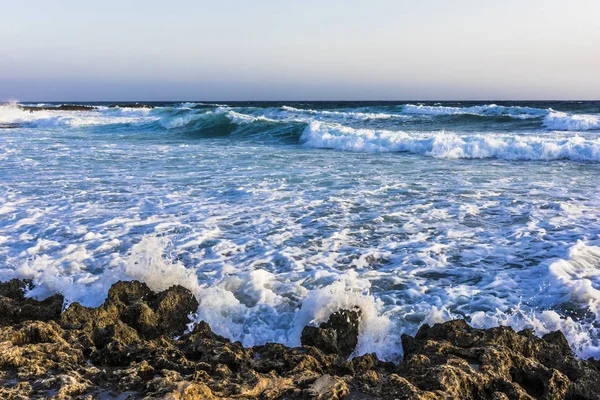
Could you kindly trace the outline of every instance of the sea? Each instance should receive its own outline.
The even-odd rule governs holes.
[[[201,304],[189,323],[206,320],[216,333],[249,346],[275,342],[297,347],[304,326],[325,321],[334,310],[359,308],[362,314],[357,355],[374,352],[388,361],[402,357],[401,335],[415,333],[420,326],[464,317],[474,327],[512,326],[515,330],[530,328],[538,335],[561,329],[578,356],[600,358],[600,102],[553,101],[549,102],[202,102],[145,102],[153,108],[132,108],[124,103],[77,103],[96,107],[79,111],[58,110],[59,103],[6,103],[0,106],[0,281],[16,277],[32,279],[35,287],[26,294],[38,299],[62,292],[66,307],[74,301],[91,307],[103,303],[110,285],[120,280],[141,280],[157,291],[180,284],[193,292]],[[44,107],[33,112],[21,106]]]

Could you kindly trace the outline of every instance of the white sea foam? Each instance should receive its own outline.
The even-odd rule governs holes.
[[[132,109],[110,108],[105,107],[94,110],[79,111],[41,110],[31,112],[21,108],[17,103],[8,105],[0,106],[0,123],[5,123],[32,126],[39,128],[53,128],[70,127],[77,128],[108,125],[139,125],[153,122],[159,120],[159,116],[150,115],[150,109]]]
[[[587,139],[576,136],[570,137],[520,136],[501,134],[479,134],[459,135],[452,133],[421,133],[365,129],[357,129],[337,124],[329,124],[315,121],[310,123],[304,131],[301,138],[304,144],[311,147],[368,152],[406,152],[441,158],[469,159],[494,158],[513,160],[553,160],[564,159],[584,161],[600,161],[600,139]]]
[[[566,302],[575,302],[583,304],[597,315],[600,316],[600,247],[594,246],[589,246],[580,241],[570,249],[568,258],[564,260],[559,260],[553,263],[549,266],[550,284],[547,290],[552,297],[562,299]]]
[[[500,106],[495,104],[466,107],[457,107],[420,105],[409,104],[402,106],[402,111],[407,114],[428,115],[436,116],[443,115],[468,115],[491,116],[505,116],[522,119],[539,118],[548,114],[550,110],[527,107],[511,106]]]
[[[138,108],[127,108],[99,106],[94,110],[77,111],[43,110],[31,112],[20,107],[17,102],[0,105],[0,124],[19,124],[32,127],[45,128],[55,128],[66,127],[81,128],[106,125],[119,126],[129,125],[134,127],[157,122],[166,130],[184,127],[202,118],[226,114],[233,123],[240,124],[256,121],[302,122],[306,123],[317,122],[350,123],[388,120],[392,123],[397,120],[413,121],[421,116],[468,115],[491,116],[507,116],[518,119],[541,118],[541,127],[551,130],[587,131],[592,130],[600,130],[600,114],[573,114],[546,109],[539,109],[530,107],[486,105],[467,107],[457,107],[418,105],[410,104],[399,107],[399,112],[392,112],[389,107],[383,110],[371,107],[367,107],[356,111],[346,110],[325,110],[303,109],[284,105],[279,108],[255,108],[251,110],[223,105],[210,105],[215,108],[206,112],[200,112],[193,108],[202,103],[183,103],[174,107]]]
[[[385,358],[394,358],[401,354],[399,346],[401,330],[395,329],[389,318],[383,314],[383,304],[369,293],[370,284],[368,280],[362,279],[352,270],[338,277],[332,284],[309,291],[297,284],[284,283],[278,280],[273,273],[260,269],[228,276],[211,284],[200,285],[194,271],[186,268],[178,261],[168,262],[165,258],[165,250],[169,244],[165,239],[153,237],[144,239],[132,248],[132,254],[127,261],[126,274],[129,278],[143,280],[154,290],[163,290],[173,285],[178,284],[190,289],[201,302],[195,319],[207,321],[217,333],[239,340],[248,346],[272,341],[282,342],[294,346],[300,345],[300,336],[304,326],[326,321],[333,312],[343,309],[360,309],[361,316],[359,345],[356,354],[375,352]],[[296,304],[285,294],[290,292],[301,300]]]
[[[201,303],[193,320],[207,320],[216,332],[249,345],[274,341],[297,346],[303,325],[325,321],[337,309],[359,307],[362,311],[358,353],[375,352],[387,360],[399,356],[401,333],[414,334],[420,325],[464,317],[479,328],[507,324],[517,329],[533,327],[538,335],[560,328],[580,356],[598,356],[600,225],[597,163],[473,161],[454,162],[451,158],[489,158],[517,160],[599,160],[597,132],[564,132],[542,127],[542,121],[505,121],[526,130],[433,132],[417,127],[398,133],[400,119],[366,119],[305,113],[273,107],[222,107],[187,110],[177,106],[147,110],[103,108],[84,112],[41,111],[34,113],[0,106],[0,117],[7,122],[22,120],[26,129],[0,129],[0,281],[16,276],[33,278],[36,288],[28,295],[40,298],[61,291],[68,301],[95,307],[103,301],[111,284],[119,280],[140,279],[157,291],[177,283],[190,289]],[[172,128],[200,128],[213,117],[264,138],[290,121],[307,123],[301,141],[307,146],[228,140],[207,140],[172,134]],[[123,117],[138,121],[130,131],[141,135],[95,135],[70,122],[72,118],[98,119],[107,123]],[[362,107],[355,111],[361,112],[401,112],[399,107]],[[53,129],[41,128],[48,118],[58,118]],[[146,130],[159,131],[158,139],[147,140]],[[389,151],[406,151],[420,156],[401,157]],[[420,123],[435,124],[435,118],[413,118]],[[331,148],[350,151],[316,151],[310,147]]]
[[[176,261],[170,262],[166,259],[165,254],[166,249],[169,244],[168,239],[157,237],[145,237],[137,244],[132,247],[131,255],[128,258],[125,269],[125,273],[129,278],[145,282],[153,291],[163,291],[174,285],[179,285],[183,286],[197,294],[199,291],[198,279],[193,270],[187,268],[180,262]]]
[[[202,103],[188,102],[183,102],[185,103],[181,103],[178,107],[184,109],[190,109],[195,107],[199,105],[202,105]]]
[[[403,331],[394,325],[384,311],[384,304],[370,294],[370,284],[368,280],[360,278],[356,271],[351,270],[330,285],[310,291],[302,301],[302,306],[294,319],[294,330],[292,345],[300,345],[298,339],[304,326],[310,324],[314,325],[326,321],[333,312],[345,309],[351,310],[356,309],[360,310],[361,314],[359,329],[359,342],[355,354],[362,354],[374,352],[384,358],[390,359],[398,357],[401,353],[400,345],[400,337]]]
[[[160,125],[167,129],[172,129],[181,128],[189,125],[194,122],[208,118],[209,118],[215,114],[211,111],[204,113],[191,113],[180,115],[165,117],[160,120]]]
[[[234,111],[227,111],[227,117],[233,122],[239,124],[246,124],[259,121],[268,122],[276,122],[278,121],[267,117],[262,115],[258,116],[249,115]]]
[[[388,119],[396,118],[401,119],[406,119],[411,117],[405,115],[381,112],[369,112],[347,111],[316,110],[310,109],[300,109],[289,106],[282,106],[281,110],[288,112],[292,115],[305,114],[328,118],[339,119],[345,120],[346,119],[355,120]]]
[[[70,276],[66,276],[57,263],[44,256],[35,258],[9,275],[32,279],[37,287],[28,295],[42,298],[57,292],[65,294],[68,303],[76,301],[97,305],[110,285],[119,279],[136,279],[146,282],[151,289],[157,291],[164,290],[173,285],[181,285],[191,290],[201,303],[193,321],[206,320],[217,333],[242,342],[248,346],[274,341],[293,346],[300,346],[300,336],[304,326],[326,321],[333,312],[344,309],[360,309],[361,315],[359,343],[354,355],[376,352],[383,359],[395,359],[401,356],[400,335],[405,332],[414,333],[416,326],[397,322],[410,317],[411,313],[402,308],[389,307],[372,295],[370,281],[353,270],[339,275],[329,284],[308,291],[299,284],[282,283],[274,274],[261,269],[229,275],[218,281],[201,283],[195,271],[168,256],[168,249],[171,245],[166,238],[144,237],[141,242],[133,246],[131,253],[120,268],[112,268],[100,276],[93,276],[81,269],[76,274],[71,265]],[[522,309],[519,303],[513,309],[474,312],[466,317],[472,325],[483,329],[505,324],[517,329],[532,328],[536,334],[541,335],[556,330],[562,330],[572,346],[582,358],[597,355],[600,350],[596,328],[579,323],[552,310],[536,311]],[[550,265],[548,274],[537,278],[540,284],[551,286],[550,292],[545,292],[550,305],[563,300],[590,303],[591,311],[598,312],[598,290],[591,286],[599,284],[600,248],[579,243],[570,250],[568,259],[556,261]],[[412,309],[420,314],[423,322],[433,324],[465,316],[429,301],[416,301]],[[414,293],[419,298],[427,298],[427,293]]]
[[[545,127],[555,130],[576,131],[600,130],[600,115],[596,114],[570,114],[562,112],[557,112],[553,111],[545,117],[543,123]]]

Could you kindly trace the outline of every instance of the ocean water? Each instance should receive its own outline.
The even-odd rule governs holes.
[[[420,325],[463,317],[479,328],[505,324],[519,329],[530,327],[539,335],[561,328],[580,357],[600,356],[600,102],[433,103],[402,102],[282,103],[154,103],[155,109],[114,108],[105,103],[90,111],[23,111],[16,103],[0,106],[0,279],[31,277],[37,285],[28,295],[39,298],[61,291],[68,301],[95,307],[103,301],[110,285],[120,279],[140,279],[157,291],[178,283],[192,290],[201,303],[194,320],[207,320],[217,333],[251,346],[272,341],[298,346],[303,325],[326,320],[330,313],[340,308],[359,307],[363,313],[358,353],[375,352],[386,360],[401,357],[400,335],[415,333]]]

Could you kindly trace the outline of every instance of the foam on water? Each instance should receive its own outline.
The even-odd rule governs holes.
[[[150,115],[150,109],[140,109],[110,108],[106,107],[88,111],[65,111],[43,110],[31,112],[21,108],[16,104],[11,104],[7,106],[0,106],[0,123],[22,124],[39,128],[49,128],[66,127],[79,128],[108,125],[140,125],[154,122],[160,120],[159,116]]]
[[[281,110],[288,112],[291,116],[307,114],[310,115],[314,115],[327,118],[342,119],[340,120],[351,119],[361,120],[382,119],[391,119],[396,118],[403,119],[410,118],[406,115],[380,112],[368,112],[346,111],[312,110],[314,109],[300,109],[288,106],[282,106]]]
[[[293,122],[366,123],[373,121],[386,121],[404,123],[419,123],[419,118],[439,117],[473,115],[483,117],[509,117],[519,120],[540,119],[540,127],[547,130],[580,131],[600,130],[600,114],[575,114],[531,107],[488,105],[457,107],[408,104],[394,107],[389,106],[382,109],[374,107],[364,107],[354,111],[345,109],[339,110],[320,110],[288,106],[260,108],[254,107],[233,107],[226,105],[198,103],[182,103],[152,108],[137,108],[97,106],[96,110],[80,111],[44,110],[31,112],[21,108],[17,102],[0,105],[0,124],[22,124],[39,128],[67,127],[80,128],[99,126],[126,126],[139,127],[158,122],[163,129],[183,128],[203,119],[217,118],[225,114],[234,124],[243,124],[256,121],[271,122]],[[39,106],[51,107],[54,105],[40,104]],[[195,109],[202,105],[205,109]]]
[[[468,159],[495,158],[510,160],[554,160],[563,159],[587,161],[600,161],[600,138],[588,139],[579,136],[561,137],[521,136],[499,134],[476,135],[478,134],[460,135],[452,133],[422,133],[365,129],[356,129],[337,124],[330,124],[314,121],[304,130],[301,139],[307,146],[343,150],[371,152],[406,152],[435,157],[457,159],[464,158]]]
[[[56,270],[51,260],[44,256],[35,259],[12,272],[3,271],[7,277],[17,276],[32,279],[37,287],[27,295],[42,298],[57,292],[65,294],[67,302],[80,301],[89,305],[99,305],[110,285],[118,280],[136,279],[146,282],[151,289],[157,291],[164,290],[173,285],[181,285],[191,290],[201,303],[193,321],[206,320],[217,333],[241,341],[248,346],[270,342],[278,342],[293,346],[300,346],[300,336],[304,325],[325,322],[333,312],[342,309],[360,309],[362,313],[359,342],[355,355],[374,352],[384,359],[395,359],[401,356],[400,335],[406,332],[414,334],[415,325],[395,322],[403,315],[420,314],[420,321],[432,324],[466,316],[434,302],[416,301],[409,312],[402,307],[391,307],[371,294],[371,283],[352,269],[337,276],[332,283],[309,291],[298,284],[283,283],[272,273],[259,268],[246,273],[230,269],[230,276],[200,284],[196,271],[165,255],[170,244],[166,239],[158,237],[146,237],[135,245],[121,268],[112,268],[97,278],[85,273],[79,274],[70,267],[70,277],[64,277],[64,271]],[[539,335],[560,329],[581,357],[597,356],[600,352],[599,329],[592,323],[581,323],[551,310],[541,311],[522,309],[520,302],[506,310],[477,311],[467,316],[473,325],[482,329],[506,324],[516,329],[532,328]],[[598,317],[598,291],[593,285],[599,286],[600,247],[588,246],[580,242],[571,249],[569,258],[552,263],[547,274],[538,279],[539,284],[551,287],[544,294],[551,302],[570,301],[588,305]],[[536,284],[534,279],[526,284]],[[415,294],[418,298],[426,293]],[[505,281],[501,285],[511,285]]]
[[[528,107],[508,106],[499,106],[495,104],[473,106],[469,107],[453,107],[434,105],[421,105],[407,104],[402,107],[402,111],[407,114],[430,115],[467,115],[490,116],[505,116],[522,119],[539,118],[548,114],[549,110]]]
[[[562,112],[550,112],[544,119],[544,126],[550,129],[556,130],[575,131],[600,130],[600,115],[581,114],[573,115]]]
[[[538,335],[560,328],[579,355],[600,357],[600,191],[600,140],[592,122],[550,126],[548,117],[580,122],[599,112],[595,105],[543,104],[520,107],[480,105],[430,105],[430,113],[453,107],[490,115],[489,119],[412,114],[407,118],[369,116],[406,113],[402,104],[343,106],[273,104],[218,105],[175,103],[148,109],[111,108],[101,104],[94,111],[24,111],[15,105],[0,106],[0,123],[22,123],[22,127],[0,131],[0,279],[28,277],[37,285],[28,295],[41,298],[60,291],[68,301],[95,307],[103,301],[111,284],[119,280],[138,279],[159,291],[177,283],[191,290],[201,304],[193,320],[206,320],[217,333],[250,345],[274,341],[298,346],[303,326],[321,322],[338,309],[359,307],[362,311],[358,353],[374,352],[388,360],[401,355],[401,333],[414,334],[420,325],[464,317],[478,327],[509,325],[516,329],[533,328]],[[495,118],[506,113],[535,115],[538,110],[560,109],[535,118]]]

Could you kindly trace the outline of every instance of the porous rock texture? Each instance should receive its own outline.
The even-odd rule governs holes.
[[[198,303],[187,289],[177,286],[156,294],[141,282],[119,282],[112,286],[104,303],[97,308],[88,308],[75,303],[61,313],[62,297],[57,296],[38,302],[23,295],[30,282],[14,280],[0,284],[0,399],[52,398],[57,399],[349,399],[600,399],[600,375],[593,360],[582,360],[575,357],[562,333],[554,332],[539,338],[529,331],[516,332],[508,327],[475,329],[461,319],[431,326],[423,325],[415,337],[403,335],[404,359],[398,364],[380,361],[373,353],[350,358],[357,344],[361,317],[359,310],[340,310],[318,327],[306,327],[302,334],[302,347],[291,348],[275,343],[246,348],[214,333],[206,322],[199,322],[188,332],[188,315],[197,311]]]

